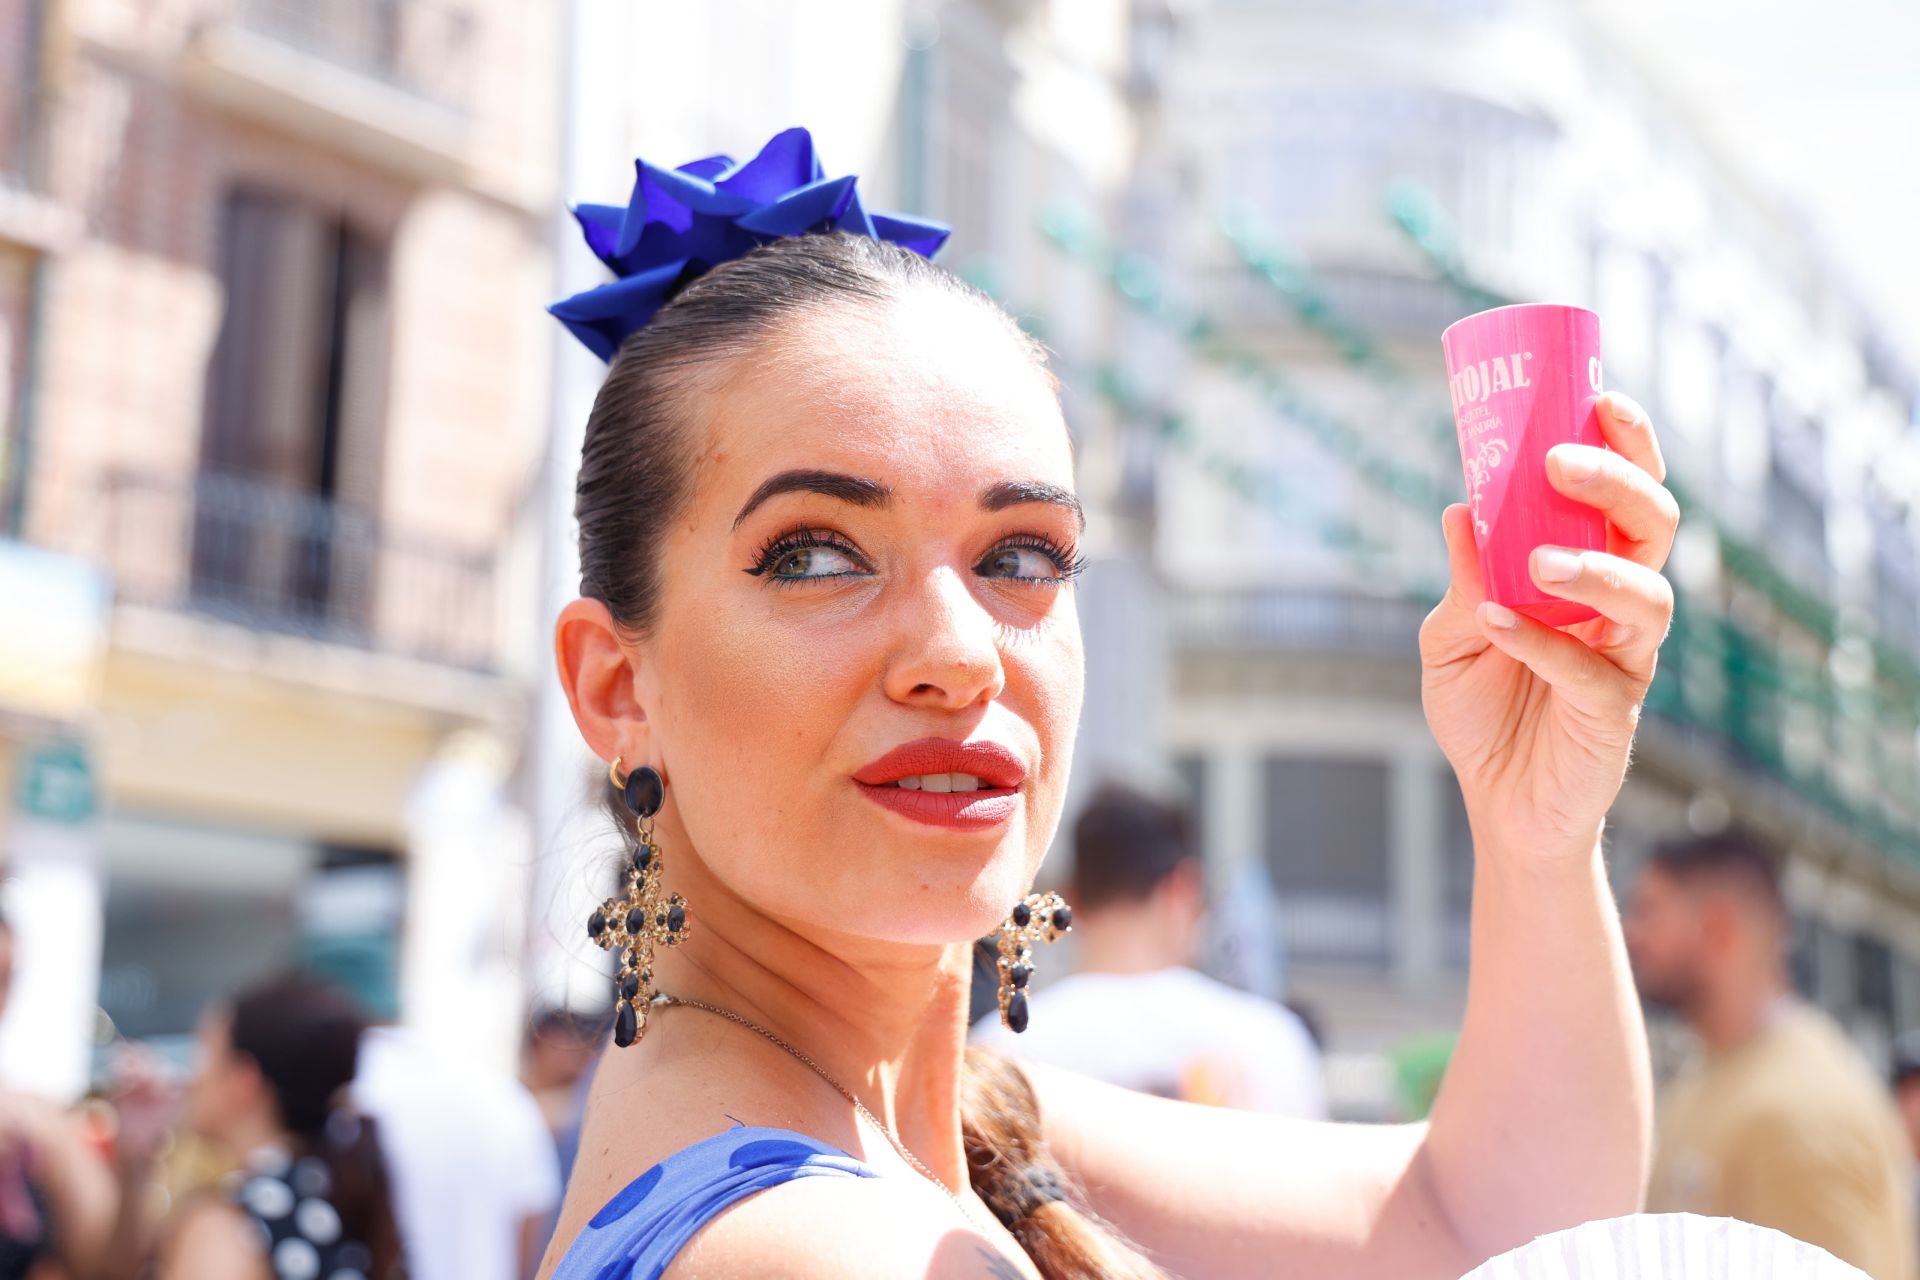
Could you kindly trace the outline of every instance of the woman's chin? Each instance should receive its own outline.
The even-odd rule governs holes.
[[[867,880],[866,907],[857,914],[857,931],[872,937],[907,944],[947,944],[973,941],[994,931],[1004,922],[1016,901],[1026,894],[1030,880],[1025,850],[1009,850],[974,868],[930,865],[923,861],[904,879],[878,872]]]
[[[922,941],[970,942],[992,933],[1004,923],[1016,902],[1026,895],[1032,880],[1023,855],[989,863],[971,882],[949,886],[944,892],[931,883],[920,896],[921,906],[915,913]]]

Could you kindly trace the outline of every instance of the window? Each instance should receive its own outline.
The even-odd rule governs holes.
[[[1595,288],[1597,299],[1596,309],[1605,319],[1605,383],[1612,388],[1652,388],[1656,364],[1657,284],[1654,269],[1644,254],[1618,245],[1606,245],[1597,250]]]
[[[1809,1000],[1817,1000],[1821,975],[1819,938],[1820,928],[1810,917],[1797,916],[1791,920],[1789,938],[1789,972],[1794,989]]]
[[[1704,475],[1718,417],[1722,375],[1722,343],[1714,332],[1695,322],[1674,322],[1662,334],[1663,357],[1659,362],[1659,397],[1664,423],[1670,427],[1668,453],[1679,451],[1690,465],[1675,464],[1675,470]]]
[[[0,187],[36,188],[44,177],[46,119],[40,49],[45,43],[46,6],[37,0],[0,6]]]
[[[1920,546],[1899,514],[1877,505],[1869,511],[1873,535],[1873,581],[1872,606],[1877,621],[1893,641],[1912,648],[1920,648]]]
[[[1381,761],[1274,758],[1265,762],[1265,838],[1268,863],[1279,900],[1288,955],[1382,967],[1390,960],[1388,765]]]
[[[383,425],[387,346],[387,256],[385,247],[334,213],[279,193],[240,187],[224,202],[220,270],[226,309],[209,370],[194,523],[193,586],[199,600],[265,614],[363,625],[370,601],[370,521],[376,502]]]
[[[1813,425],[1793,416],[1776,417],[1773,427],[1771,457],[1766,486],[1766,514],[1769,549],[1806,587],[1823,592],[1827,584],[1827,560],[1822,441]]]
[[[1856,1008],[1876,1018],[1889,1028],[1895,1023],[1894,977],[1893,951],[1885,941],[1870,936],[1856,936],[1854,940],[1854,1004]]]

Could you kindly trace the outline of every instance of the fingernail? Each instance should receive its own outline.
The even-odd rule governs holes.
[[[1599,472],[1599,465],[1596,457],[1589,453],[1573,450],[1558,454],[1561,471],[1572,482],[1583,483],[1592,479]]]
[[[1569,582],[1578,577],[1581,571],[1581,561],[1577,555],[1559,549],[1543,548],[1535,553],[1535,572],[1541,581],[1560,583]]]
[[[1500,604],[1488,601],[1481,606],[1483,619],[1488,625],[1505,630],[1515,629],[1518,624],[1518,615],[1512,610]]]
[[[1608,397],[1609,412],[1619,421],[1627,423],[1633,422],[1639,416],[1633,404],[1624,397],[1615,395]]]

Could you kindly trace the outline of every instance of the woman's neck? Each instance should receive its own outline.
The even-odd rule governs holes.
[[[970,994],[971,950],[967,944],[907,944],[882,942],[769,918],[719,884],[690,856],[675,861],[675,887],[688,898],[695,925],[684,947],[656,952],[654,968],[662,992],[711,1004],[754,1022],[808,1056],[836,1083],[850,1091],[950,1187],[964,1187],[968,1180],[959,1127],[958,1077],[964,1055]]]

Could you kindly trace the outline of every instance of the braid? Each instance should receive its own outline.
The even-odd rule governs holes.
[[[1040,1129],[1037,1099],[1025,1075],[1000,1056],[977,1048],[968,1050],[962,1077],[962,1131],[972,1186],[1028,1254],[1046,1280],[1166,1280],[1165,1273],[1118,1234],[1095,1217],[1050,1152]]]

